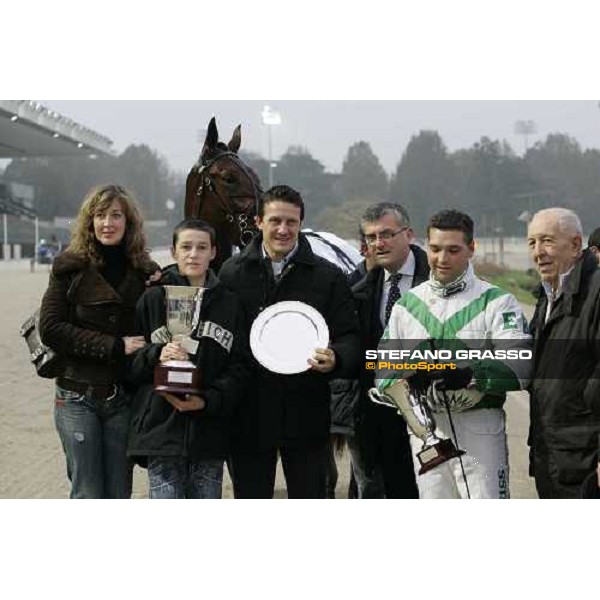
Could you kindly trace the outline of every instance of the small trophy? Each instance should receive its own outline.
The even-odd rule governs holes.
[[[153,338],[153,341],[172,342],[180,342],[182,347],[188,354],[196,355],[200,341],[192,339],[191,335],[198,327],[204,288],[183,286],[164,286],[166,297],[166,327],[162,329],[161,339]],[[166,392],[179,395],[200,393],[200,372],[194,363],[189,360],[171,360],[157,365],[154,370],[154,388],[156,392]]]
[[[395,408],[403,417],[412,431],[423,443],[423,449],[416,454],[421,466],[418,475],[423,474],[446,461],[464,454],[465,450],[458,450],[450,439],[439,438],[435,433],[435,422],[426,402],[420,398],[417,392],[412,392],[406,380],[402,379],[385,390],[385,394],[375,388],[369,389],[369,398],[374,402]]]

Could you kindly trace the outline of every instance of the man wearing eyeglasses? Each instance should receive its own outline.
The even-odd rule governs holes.
[[[361,357],[369,349],[377,348],[395,302],[405,293],[428,278],[429,270],[426,253],[413,243],[414,235],[407,212],[402,205],[384,202],[370,206],[362,216],[360,226],[363,241],[368,247],[375,266],[366,276],[353,287],[361,328]],[[355,436],[348,439],[354,474],[357,482],[359,498],[419,498],[406,424],[402,417],[388,408],[368,401],[367,392],[374,384],[374,371],[361,370],[361,394],[356,416]]]

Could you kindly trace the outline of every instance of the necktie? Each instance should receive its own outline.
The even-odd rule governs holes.
[[[385,326],[388,322],[394,305],[401,295],[398,285],[400,280],[402,276],[399,272],[391,275],[389,279],[390,283],[390,288],[385,310]]]

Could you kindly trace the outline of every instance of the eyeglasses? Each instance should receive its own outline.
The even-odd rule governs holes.
[[[391,240],[397,235],[410,228],[406,226],[395,231],[385,230],[377,234],[370,234],[364,236],[364,240],[367,245],[372,246],[376,244],[378,240],[387,241]]]

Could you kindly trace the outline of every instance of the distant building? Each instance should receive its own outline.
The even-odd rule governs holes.
[[[34,186],[13,182],[3,177],[0,177],[0,213],[21,216],[35,217],[34,203],[35,199],[35,190]]]

